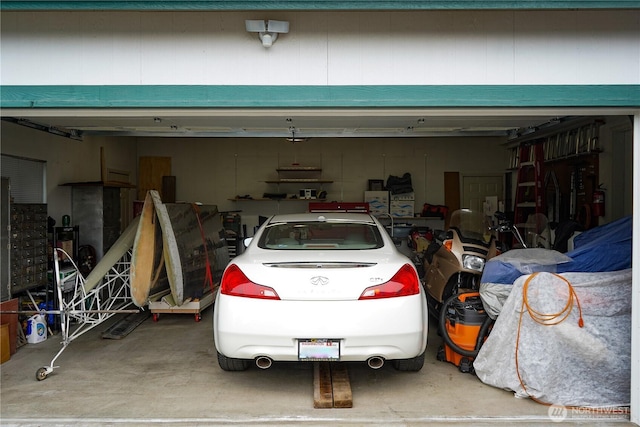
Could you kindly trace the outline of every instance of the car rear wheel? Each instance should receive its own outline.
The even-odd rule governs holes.
[[[407,359],[402,359],[394,360],[393,363],[394,368],[399,371],[409,371],[416,372],[421,370],[424,364],[425,356],[424,351],[422,354],[413,358]]]
[[[243,371],[248,369],[250,364],[250,360],[242,359],[229,358],[218,352],[217,353],[218,363],[221,369],[225,371]]]

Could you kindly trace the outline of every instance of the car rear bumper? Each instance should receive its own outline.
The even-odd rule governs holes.
[[[413,296],[366,301],[269,301],[218,295],[214,312],[214,337],[217,351],[230,358],[251,359],[261,356],[266,356],[276,361],[298,361],[298,339],[340,339],[340,361],[364,361],[375,356],[390,360],[411,358],[420,355],[426,347],[428,319],[425,297],[421,294]]]

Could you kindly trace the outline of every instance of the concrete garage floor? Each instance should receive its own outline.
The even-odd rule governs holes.
[[[389,363],[379,370],[372,370],[363,364],[348,364],[353,397],[353,409],[313,409],[313,364],[275,363],[270,370],[261,370],[253,366],[246,372],[224,372],[218,367],[212,336],[212,312],[210,307],[203,314],[201,322],[195,323],[193,315],[162,314],[156,324],[149,318],[123,340],[105,340],[99,336],[117,317],[72,342],[55,364],[59,366],[45,381],[36,381],[36,369],[48,364],[60,347],[59,333],[42,343],[23,345],[9,361],[1,365],[0,424],[4,426],[51,425],[143,425],[192,426],[203,425],[260,426],[303,425],[308,426],[343,425],[349,426],[394,425],[399,426],[438,425],[553,425],[547,407],[526,399],[513,398],[513,393],[484,385],[474,375],[460,373],[454,365],[437,361],[435,355],[441,340],[432,328],[425,367],[418,373],[396,372]],[[633,425],[623,416],[610,418],[569,415],[564,422],[575,425]]]

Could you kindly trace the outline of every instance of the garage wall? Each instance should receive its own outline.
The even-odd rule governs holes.
[[[606,124],[601,128],[600,137],[600,143],[603,151],[599,156],[600,180],[605,190],[605,215],[599,219],[599,224],[606,224],[626,216],[632,215],[633,192],[633,161],[632,134],[633,130],[632,117],[626,116],[606,117]]]
[[[140,156],[172,156],[172,174],[176,176],[177,196],[179,200],[218,204],[221,210],[242,210],[248,222],[257,221],[257,216],[278,213],[298,212],[306,210],[307,202],[234,202],[227,200],[238,195],[248,195],[260,199],[265,192],[278,192],[295,193],[304,184],[289,184],[278,186],[263,181],[277,179],[276,167],[299,163],[304,166],[322,166],[324,178],[335,182],[323,185],[329,201],[362,201],[369,179],[387,179],[389,175],[401,175],[410,172],[415,193],[417,211],[426,202],[437,204],[444,204],[444,171],[456,171],[470,173],[493,173],[504,170],[506,163],[506,152],[501,138],[433,138],[385,139],[361,138],[345,140],[312,138],[308,141],[294,144],[283,139],[194,139],[138,138],[138,152]]]
[[[331,85],[562,84],[640,84],[640,10],[560,11],[440,11],[330,12],[257,11],[235,12],[19,12],[3,11],[1,16],[2,34],[0,57],[3,85],[144,85],[167,84],[238,85]],[[277,19],[290,21],[290,33],[281,36],[270,49],[263,48],[256,34],[245,32],[244,19]]]
[[[60,224],[62,215],[71,214],[71,188],[62,184],[73,182],[92,182],[101,180],[101,174],[100,147],[104,147],[107,167],[130,172],[133,184],[137,181],[137,161],[135,140],[131,138],[108,138],[88,137],[83,141],[78,141],[38,131],[3,121],[0,127],[1,131],[1,153],[47,161],[47,192],[48,214]]]

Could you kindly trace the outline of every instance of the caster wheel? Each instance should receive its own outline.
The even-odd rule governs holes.
[[[473,373],[474,371],[472,361],[471,359],[465,357],[461,359],[459,367],[459,371],[463,373]]]
[[[36,373],[36,378],[38,381],[42,381],[46,379],[48,375],[47,369],[44,367],[40,368],[39,368]]]
[[[195,317],[195,322],[200,322],[202,318],[201,314],[196,314]]]
[[[446,358],[444,349],[441,345],[438,349],[436,357],[438,361],[445,361]]]
[[[153,313],[152,316],[152,318],[154,322],[158,322],[159,320],[159,314],[157,313]]]

